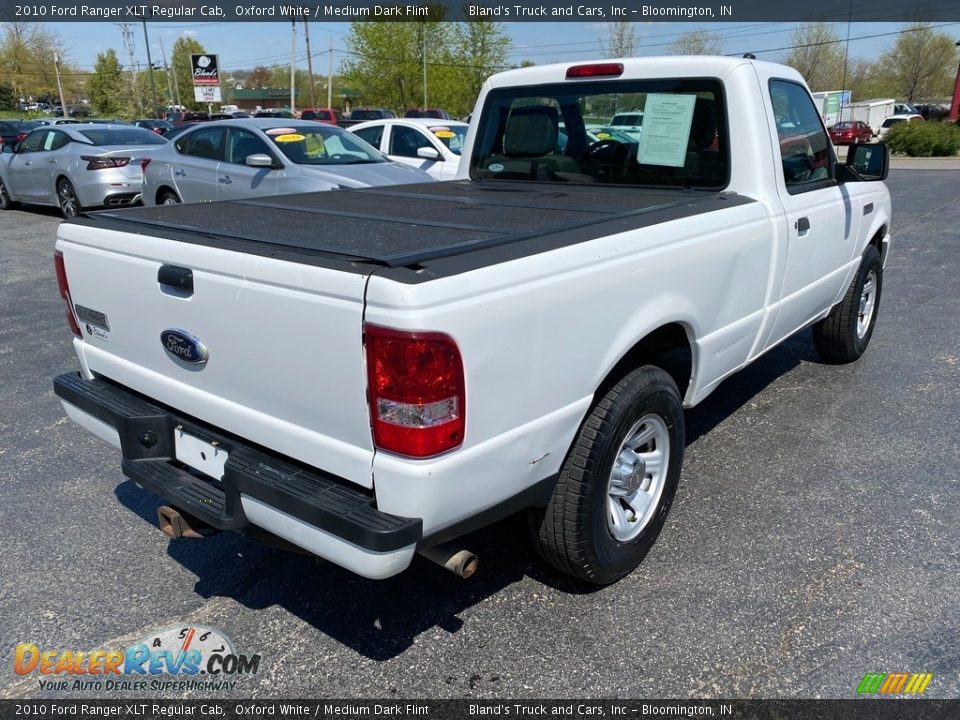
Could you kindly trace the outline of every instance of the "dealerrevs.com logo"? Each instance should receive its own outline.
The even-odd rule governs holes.
[[[886,695],[909,694],[923,694],[933,678],[933,673],[912,673],[901,672],[897,673],[866,673],[855,691],[859,694],[873,694]]]
[[[16,646],[14,656],[14,671],[18,676],[37,675],[41,690],[150,691],[175,690],[233,690],[237,683],[236,677],[258,673],[261,655],[237,653],[233,644],[222,632],[202,626],[181,626],[151,634],[139,642],[124,649],[73,650],[43,649],[32,643],[21,643]]]

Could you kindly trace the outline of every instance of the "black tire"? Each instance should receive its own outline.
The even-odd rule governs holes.
[[[82,213],[84,209],[81,204],[72,183],[66,178],[61,178],[57,183],[56,188],[58,205],[64,218],[69,219],[73,218]]]
[[[182,202],[175,192],[169,190],[165,190],[160,195],[158,199],[158,205],[179,204]]]
[[[828,316],[813,326],[813,339],[816,350],[825,363],[848,363],[856,360],[864,353],[871,339],[879,309],[882,291],[883,273],[880,254],[872,244],[865,251],[859,268],[842,301],[832,309]],[[866,300],[871,295],[867,322],[862,325]],[[864,288],[872,278],[872,292],[865,293]]]
[[[0,211],[14,209],[19,206],[19,203],[11,199],[8,191],[1,178],[0,180]]]
[[[631,372],[610,389],[585,419],[565,460],[552,496],[546,508],[530,510],[530,525],[534,543],[542,557],[557,569],[592,584],[605,585],[616,582],[637,567],[651,549],[664,524],[678,485],[685,444],[684,419],[681,396],[672,378],[659,367],[645,366]],[[611,474],[629,433],[647,416],[660,418],[669,437],[668,461],[658,499],[650,505],[645,526],[641,521],[639,534],[624,542],[613,536],[610,505]]]

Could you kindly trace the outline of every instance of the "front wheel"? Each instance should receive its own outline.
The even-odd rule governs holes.
[[[83,210],[72,184],[68,179],[64,178],[57,183],[57,197],[59,207],[64,218],[69,219],[76,217]]]
[[[663,526],[678,485],[685,441],[682,401],[674,380],[659,367],[645,366],[632,371],[609,390],[586,418],[562,467],[554,492],[546,508],[531,511],[531,530],[536,547],[545,560],[562,571],[590,583],[605,585],[615,582],[636,568],[649,552]]]
[[[834,363],[849,363],[859,358],[866,349],[872,336],[879,308],[882,287],[883,271],[880,254],[874,246],[869,246],[863,256],[858,271],[847,290],[843,300],[835,306],[827,317],[813,326],[813,337],[815,348],[823,360]]]

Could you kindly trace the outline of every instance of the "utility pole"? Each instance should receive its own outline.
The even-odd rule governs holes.
[[[307,56],[309,79],[309,102],[311,107],[315,107],[314,82],[314,77],[308,25],[308,20],[304,18],[304,30]]]
[[[290,74],[290,110],[291,114],[295,114],[295,63],[296,25],[295,20],[291,20],[291,28],[292,32],[291,37],[291,51]]]
[[[423,73],[423,107],[425,110],[428,106],[427,79],[427,58],[426,35],[426,24],[422,22],[421,27],[422,37]]]
[[[333,62],[333,38],[331,35],[329,42],[328,61],[327,99],[327,107],[332,109],[332,84]]]
[[[960,65],[959,63],[956,77],[954,91],[951,106],[951,110],[949,118],[951,122],[956,122],[960,117],[960,90]],[[957,40],[955,44],[960,49],[960,40]]]
[[[168,89],[172,77],[173,87],[173,91],[175,94],[175,100],[178,107],[182,106],[181,102],[179,89],[176,74],[172,66],[167,65],[164,46],[161,35],[160,40],[160,46],[164,65],[167,71],[168,77]],[[174,100],[173,96],[170,100]]]
[[[135,42],[132,27],[127,23],[115,23],[121,30],[123,37],[123,42],[128,54],[130,73],[131,71],[131,81],[132,95],[135,100],[137,111],[139,115],[140,103],[139,95],[136,78],[134,55],[135,51]]]
[[[69,109],[65,99],[60,73],[60,57],[59,53],[55,53],[54,55],[56,76],[59,94],[64,118],[69,118],[70,116]]]
[[[150,115],[151,118],[157,118],[157,98],[153,64],[152,61],[146,21],[144,19],[143,24],[143,28],[150,76],[152,103],[152,109]]]

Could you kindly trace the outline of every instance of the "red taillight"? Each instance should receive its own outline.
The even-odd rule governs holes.
[[[366,355],[369,389],[369,401],[375,446],[379,449],[410,457],[425,458],[456,448],[463,443],[465,424],[465,389],[462,359],[456,343],[448,336],[440,333],[401,331],[368,325],[365,329]]]
[[[144,158],[140,160],[140,164],[141,172],[145,172],[147,168],[151,161],[151,158]]]
[[[608,76],[619,76],[624,72],[624,67],[622,63],[596,63],[592,64],[577,65],[569,67],[566,72],[566,78],[578,78]]]
[[[28,133],[20,133],[18,134],[17,134],[15,142],[19,142],[23,141],[26,137]]]
[[[109,169],[126,166],[130,161],[130,157],[104,156],[81,156],[81,159],[87,161],[87,170],[92,170]]]
[[[73,334],[78,337],[82,337],[82,335],[75,316],[67,280],[63,256],[61,251],[55,250],[54,256],[55,264],[55,270],[60,294],[64,301],[66,309],[66,313],[68,324]]]

